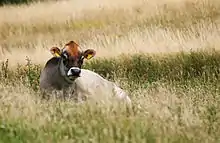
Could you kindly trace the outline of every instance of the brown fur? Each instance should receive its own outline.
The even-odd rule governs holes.
[[[68,52],[70,55],[70,56],[77,57],[79,56],[79,52],[80,53],[78,48],[79,46],[76,42],[72,41],[71,41],[66,44],[65,45],[65,46],[63,50]]]

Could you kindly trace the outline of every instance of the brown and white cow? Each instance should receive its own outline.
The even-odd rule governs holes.
[[[47,62],[41,73],[40,78],[40,87],[41,91],[46,92],[58,91],[62,91],[63,97],[70,97],[77,98],[78,101],[84,98],[89,99],[100,100],[104,101],[104,100],[116,97],[119,99],[125,99],[128,103],[132,103],[127,93],[119,87],[114,83],[105,79],[98,74],[90,70],[84,69],[81,68],[83,64],[83,60],[86,59],[88,60],[95,56],[96,52],[92,49],[88,49],[84,51],[80,51],[78,45],[74,41],[70,41],[65,45],[63,49],[59,49],[58,47],[52,47],[50,50],[54,56],[50,59]]]

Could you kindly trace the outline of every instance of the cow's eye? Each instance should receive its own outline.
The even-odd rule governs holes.
[[[78,63],[81,64],[83,63],[84,57],[83,56],[79,59]]]
[[[68,60],[66,59],[64,59],[63,62],[66,67],[68,64]]]
[[[67,60],[68,58],[68,54],[65,50],[61,55],[63,59]]]
[[[83,61],[84,60],[84,56],[81,56],[80,59],[80,61]]]

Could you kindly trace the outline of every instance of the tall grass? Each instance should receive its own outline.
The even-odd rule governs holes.
[[[71,1],[65,1],[34,3],[29,5],[7,6],[0,7],[0,58],[1,62],[0,75],[0,142],[134,142],[219,142],[220,129],[218,128],[220,124],[219,112],[220,108],[220,84],[219,76],[220,72],[219,33],[219,13],[220,3],[216,0],[203,0],[199,1],[181,0],[149,1],[137,0],[121,1],[97,0],[89,2],[75,0]],[[92,69],[107,79],[115,82],[130,93],[132,101],[132,109],[114,105],[110,106],[88,104],[79,104],[69,101],[51,100],[47,101],[41,100],[39,89],[39,78],[41,70],[47,60],[51,57],[49,49],[52,45],[61,47],[70,40],[77,41],[82,49],[92,48],[96,50],[97,54],[95,58],[85,62],[84,68]]]
[[[123,53],[127,53],[131,54],[139,52],[145,52],[149,53],[160,52],[173,52],[194,50],[198,49],[211,47],[219,50],[218,42],[219,40],[219,9],[220,3],[216,0],[204,1],[185,1],[187,0],[173,2],[168,0],[163,2],[153,1],[135,1],[109,3],[107,0],[102,2],[97,0],[97,3],[90,3],[85,6],[83,2],[73,1],[50,3],[43,3],[32,5],[28,7],[5,7],[0,9],[0,41],[2,50],[0,51],[1,61],[7,58],[14,59],[13,63],[20,62],[24,64],[27,55],[37,63],[42,64],[50,57],[48,50],[51,46],[63,46],[66,41],[73,40],[79,42],[83,49],[90,48],[97,50],[97,56],[101,57],[108,56],[117,56]],[[44,8],[48,9],[45,12]]]
[[[32,64],[28,60],[26,66],[18,66],[16,70],[7,69],[7,62],[2,63],[1,78],[1,107],[0,117],[2,124],[1,133],[3,142],[13,140],[43,142],[47,141],[52,142],[80,141],[91,142],[109,142],[116,141],[121,142],[125,141],[142,142],[148,141],[151,142],[198,142],[202,141],[215,142],[219,141],[219,128],[217,127],[220,122],[218,114],[219,108],[219,88],[220,53],[216,51],[211,52],[193,52],[189,54],[181,53],[174,55],[165,55],[161,57],[157,55],[142,55],[124,56],[120,58],[94,60],[86,64],[84,68],[88,68],[95,71],[110,80],[120,83],[125,90],[129,91],[133,104],[133,108],[129,110],[125,108],[114,106],[108,107],[101,105],[96,106],[88,104],[78,105],[70,102],[54,101],[50,101],[46,102],[40,99],[40,95],[38,87],[38,82],[41,66]]]

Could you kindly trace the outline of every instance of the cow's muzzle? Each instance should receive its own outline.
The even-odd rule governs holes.
[[[67,76],[70,78],[75,78],[80,76],[81,70],[80,68],[76,67],[72,67],[72,69],[71,67],[67,73]]]

